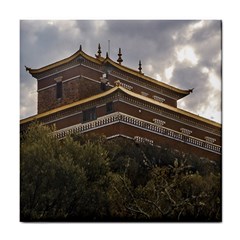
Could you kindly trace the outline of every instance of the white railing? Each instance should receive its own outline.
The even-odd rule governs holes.
[[[146,143],[152,145],[153,145],[153,140],[146,138],[138,136],[136,136],[132,139],[136,142],[142,143]]]
[[[200,148],[216,153],[221,154],[221,146],[196,138],[192,136],[189,136],[181,132],[176,131],[157,124],[140,119],[121,112],[117,112],[101,117],[93,121],[81,124],[79,124],[66,128],[59,130],[54,133],[56,137],[60,139],[65,137],[68,134],[78,133],[82,133],[106,126],[114,124],[119,122],[136,127],[153,133],[173,139]]]

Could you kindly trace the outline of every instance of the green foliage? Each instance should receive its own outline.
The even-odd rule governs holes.
[[[143,144],[136,144],[132,141],[120,138],[108,141],[103,136],[91,135],[72,135],[58,141],[51,132],[55,130],[35,122],[21,137],[20,158],[20,213],[21,221],[221,221],[221,186],[220,163],[210,161],[206,159],[200,159],[194,156],[175,151],[163,146],[161,148]]]
[[[101,191],[106,184],[107,180],[106,176],[108,171],[108,161],[106,151],[102,149],[100,145],[87,142],[83,145],[69,137],[63,140],[59,141],[52,136],[52,131],[47,127],[37,124],[33,124],[23,138],[21,143],[20,166],[20,175],[21,193],[20,197],[21,203],[21,219],[30,221],[33,220],[56,220],[73,219],[80,216],[87,218],[89,214],[95,215],[102,214],[102,209],[98,208],[98,203],[105,202],[104,193]]]

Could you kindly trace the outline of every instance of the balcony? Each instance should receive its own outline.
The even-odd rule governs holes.
[[[119,112],[115,112],[102,117],[100,117],[93,121],[81,124],[79,124],[66,128],[59,130],[54,132],[54,135],[59,139],[64,138],[68,134],[79,133],[83,133],[107,126],[112,124],[121,123],[135,127],[158,135],[173,139],[202,149],[219,154],[221,154],[221,146],[212,143],[205,140],[199,139],[192,136],[187,135],[182,132],[180,132],[167,128],[163,126],[160,126],[156,123],[149,122],[129,115],[124,113]]]

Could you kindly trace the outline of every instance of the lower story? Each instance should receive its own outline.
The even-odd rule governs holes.
[[[166,146],[183,152],[195,154],[195,155],[213,160],[220,161],[221,159],[221,146],[211,143],[205,141],[201,139],[167,128],[156,123],[151,122],[120,112],[116,112],[100,117],[95,120],[84,123],[77,124],[69,127],[58,130],[54,133],[56,137],[60,139],[65,137],[67,134],[80,133],[93,133],[103,135],[105,135],[107,139],[110,139],[118,137],[124,137],[133,140],[137,142],[147,143],[152,145],[161,146]]]

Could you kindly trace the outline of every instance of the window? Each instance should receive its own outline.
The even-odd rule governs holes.
[[[142,91],[141,94],[142,95],[147,97],[149,94],[145,92]]]
[[[207,136],[206,135],[205,140],[210,143],[214,143],[216,140],[217,139],[213,138]]]
[[[106,89],[106,84],[102,82],[101,82],[100,86],[101,90],[105,91]]]
[[[155,100],[161,103],[165,102],[165,99],[157,96],[155,95],[153,96],[154,100]]]
[[[159,119],[153,119],[153,122],[161,126],[164,126],[162,125],[166,124],[166,122]]]
[[[61,82],[57,82],[56,89],[56,97],[57,99],[62,98],[62,82],[60,81]]]
[[[109,113],[113,112],[113,102],[108,102],[106,105],[106,112]]]
[[[105,91],[107,86],[111,85],[110,84],[108,78],[108,73],[104,73],[103,72],[102,77],[100,77],[101,86],[101,90]]]
[[[180,131],[184,134],[189,135],[193,132],[191,130],[183,128],[180,128]]]
[[[96,108],[94,107],[95,108],[88,109],[83,111],[83,122],[86,122],[91,121],[96,119]]]

